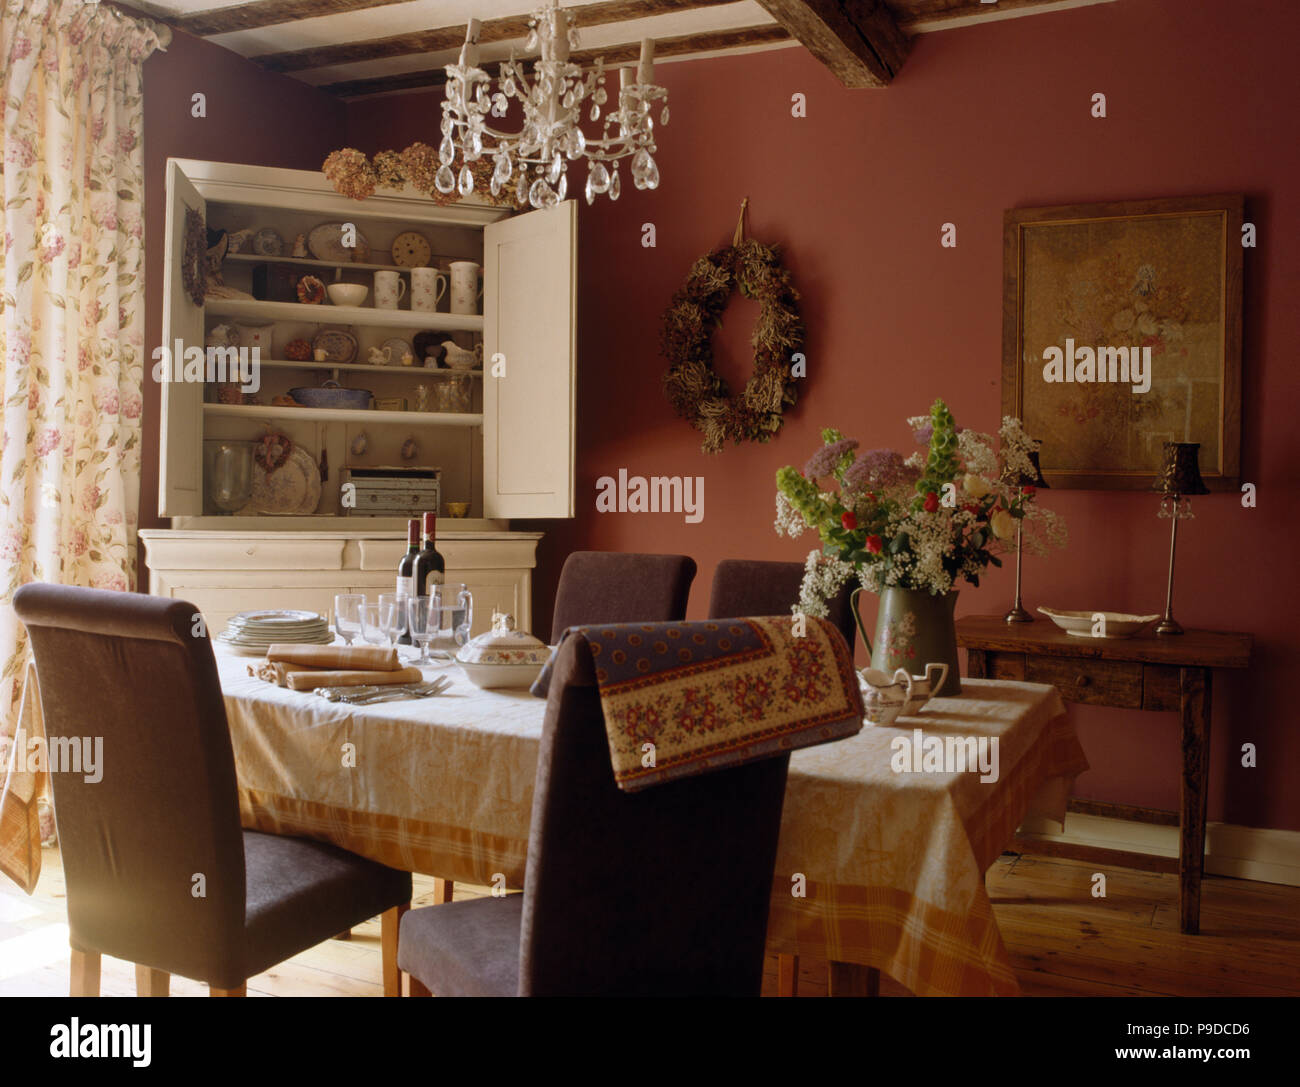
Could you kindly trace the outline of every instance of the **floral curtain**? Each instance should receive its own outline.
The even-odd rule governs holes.
[[[123,590],[134,589],[144,362],[142,72],[144,59],[170,41],[170,31],[87,0],[0,0],[0,49],[4,123],[0,146],[0,231],[0,386],[3,396],[0,448],[0,737],[12,735],[24,669],[25,637],[12,609],[12,593],[24,582],[37,580]]]

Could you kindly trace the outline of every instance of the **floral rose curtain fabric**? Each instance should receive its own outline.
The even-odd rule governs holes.
[[[169,31],[85,0],[0,0],[0,50],[4,113],[0,165],[3,193],[0,203],[0,386],[3,390],[3,428],[0,440],[0,736],[12,733],[23,672],[26,640],[11,608],[12,594],[21,583],[38,580],[124,590],[134,588],[144,362],[142,69],[145,58],[168,43]]]

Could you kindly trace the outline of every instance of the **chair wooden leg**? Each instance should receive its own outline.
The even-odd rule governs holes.
[[[344,941],[351,940],[353,934],[351,929],[347,929],[335,935],[333,939]]]
[[[397,964],[398,938],[401,916],[411,908],[408,903],[385,910],[381,915],[381,963],[384,994],[387,997],[400,997],[402,989],[401,984],[401,973]]]
[[[432,997],[430,989],[421,981],[413,975],[406,975],[408,982],[408,995],[411,997]]]
[[[453,899],[454,881],[450,880],[446,880],[439,878],[434,878],[434,884],[433,895],[435,904],[443,904],[451,902]]]
[[[135,964],[137,997],[169,997],[170,977],[169,972],[152,968],[141,964]]]
[[[229,989],[225,989],[209,986],[209,993],[210,997],[247,997],[247,988],[246,983],[235,988]]]
[[[101,957],[100,953],[91,951],[80,951],[74,948],[71,951],[70,996],[77,997],[96,997],[100,995]]]
[[[785,997],[797,997],[799,959],[798,955],[780,954],[776,957],[778,961],[778,996]]]

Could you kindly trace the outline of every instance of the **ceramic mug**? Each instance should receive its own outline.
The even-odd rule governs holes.
[[[448,290],[448,280],[446,274],[435,268],[419,267],[410,269],[411,283],[411,307],[412,311],[429,312],[436,312],[437,304]]]
[[[479,312],[478,302],[483,290],[479,284],[480,264],[470,261],[452,261],[450,265],[450,312],[454,314],[475,314]]]
[[[237,324],[239,346],[251,350],[256,348],[262,356],[272,357],[272,336],[275,324],[267,324],[258,326]]]
[[[404,296],[406,289],[406,283],[396,271],[377,271],[374,275],[374,288],[375,306],[380,309],[397,310],[400,299]]]

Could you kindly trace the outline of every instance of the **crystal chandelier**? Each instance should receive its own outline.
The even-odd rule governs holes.
[[[470,164],[488,156],[495,162],[489,188],[494,196],[517,177],[519,206],[552,207],[567,197],[569,162],[587,159],[585,195],[589,205],[602,192],[617,201],[621,190],[619,161],[630,156],[629,172],[636,189],[655,189],[660,181],[651,111],[657,100],[664,100],[658,123],[668,123],[667,89],[653,84],[653,41],[643,39],[638,69],[621,68],[617,110],[607,111],[603,58],[598,58],[587,76],[569,57],[578,40],[567,13],[553,4],[533,14],[525,49],[541,49],[531,80],[513,53],[501,66],[497,90],[492,91],[490,77],[478,64],[479,20],[470,20],[458,63],[448,65],[436,187],[445,195],[457,190],[465,197],[475,190]],[[522,105],[523,125],[518,133],[505,133],[489,125],[489,119],[505,117],[512,99]],[[593,124],[604,118],[600,138],[586,136],[580,126],[584,112]],[[451,167],[459,151],[463,159],[458,177]]]

